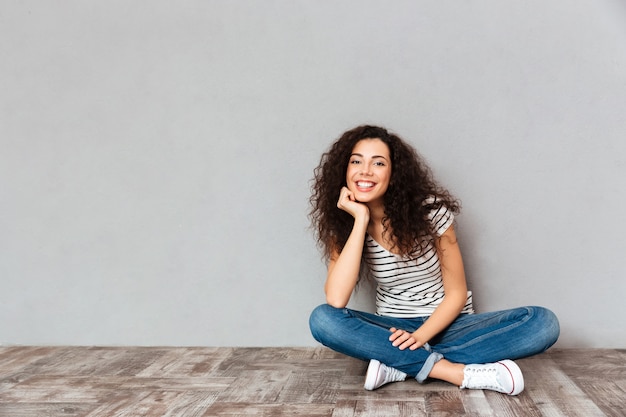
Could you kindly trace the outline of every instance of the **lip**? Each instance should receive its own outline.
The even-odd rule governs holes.
[[[366,180],[358,180],[354,182],[356,189],[360,192],[369,192],[373,190],[376,187],[377,183],[372,181]],[[366,184],[368,186],[362,186]],[[359,185],[361,182],[361,186]]]

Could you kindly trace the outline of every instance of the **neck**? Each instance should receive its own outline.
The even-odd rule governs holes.
[[[383,204],[381,203],[375,204],[377,203],[369,203],[368,206],[370,214],[370,222],[373,223],[382,223],[382,220],[385,216],[385,209]]]

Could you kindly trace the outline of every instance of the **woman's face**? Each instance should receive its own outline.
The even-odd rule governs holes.
[[[354,193],[356,200],[363,203],[377,203],[381,202],[390,182],[391,174],[391,161],[389,147],[384,142],[377,138],[368,139],[361,139],[354,147],[351,154],[346,174],[346,178],[347,188]]]

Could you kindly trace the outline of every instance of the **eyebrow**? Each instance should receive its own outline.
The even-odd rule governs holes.
[[[381,155],[375,155],[371,157],[373,158],[371,159],[380,158],[381,158],[387,161],[389,160],[385,157]],[[352,153],[351,156],[355,156],[364,157],[362,154],[358,153]]]

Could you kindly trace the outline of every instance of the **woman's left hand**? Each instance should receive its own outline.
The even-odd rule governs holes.
[[[389,339],[392,343],[393,346],[397,347],[401,350],[409,349],[410,350],[415,350],[423,346],[425,342],[419,341],[415,334],[416,333],[410,333],[406,331],[394,328],[389,329],[392,333]]]

